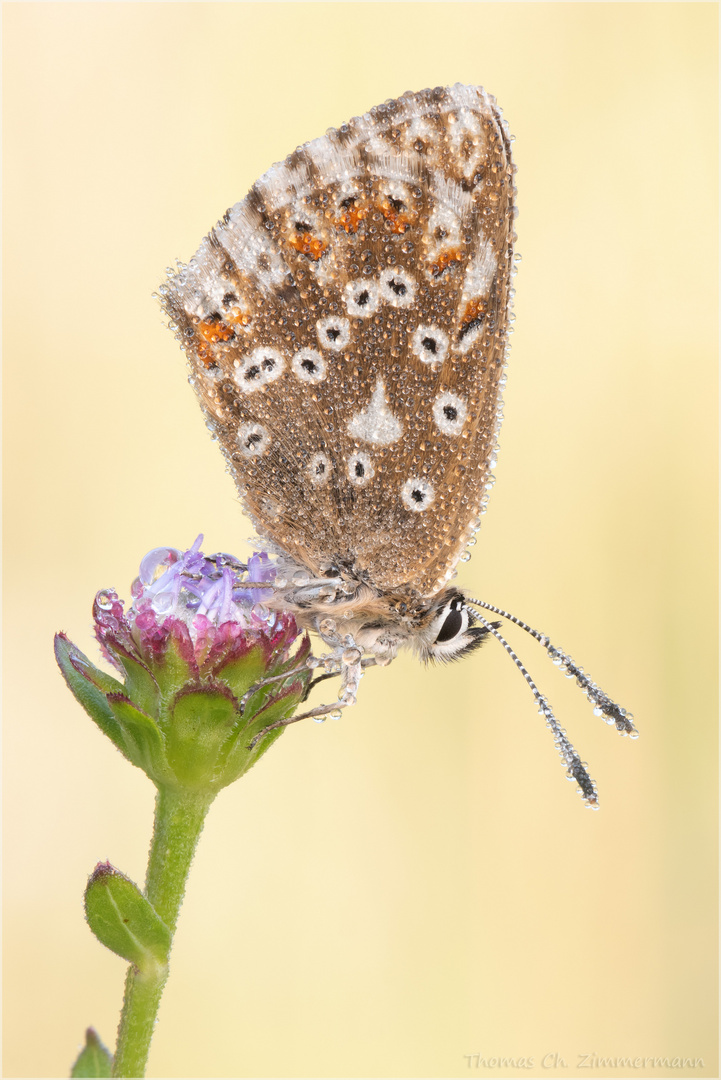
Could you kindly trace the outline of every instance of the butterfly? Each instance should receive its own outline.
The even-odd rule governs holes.
[[[499,640],[525,676],[567,767],[588,805],[598,805],[595,785],[537,687],[488,613],[508,619],[535,636],[558,664],[581,685],[599,714],[625,734],[635,734],[632,718],[544,636],[503,610],[469,597],[451,583],[486,510],[498,448],[515,267],[515,175],[508,127],[495,100],[480,87],[460,85],[404,94],[300,147],[265,173],[209,233],[187,266],[180,264],[160,289],[161,303],[189,359],[190,379],[258,534],[280,560],[268,607],[292,610],[301,626],[316,632],[332,650],[325,668],[342,672],[340,703],[307,712],[316,718],[353,702],[364,667],[391,662],[401,648],[410,648],[423,660],[452,661],[469,654],[491,636]]]

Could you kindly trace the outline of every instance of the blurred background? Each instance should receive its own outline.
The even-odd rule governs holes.
[[[717,7],[712,4],[202,4],[20,4],[4,8],[5,438],[5,1076],[66,1076],[89,1023],[113,1047],[125,964],[94,941],[82,918],[85,878],[103,858],[143,882],[154,790],[96,730],[66,690],[52,657],[52,634],[61,628],[94,657],[89,611],[96,589],[112,585],[126,598],[141,556],[159,544],[187,547],[202,529],[207,549],[247,554],[250,529],[185,378],[185,362],[151,295],[175,256],[187,260],[218,217],[272,164],[303,142],[403,91],[459,81],[481,84],[497,96],[517,140],[520,273],[498,478],[475,552],[458,583],[542,628],[636,716],[642,737],[633,743],[603,725],[532,641],[507,631],[597,779],[602,809],[589,813],[569,785],[523,680],[493,643],[462,664],[433,671],[406,658],[365,678],[359,705],[339,721],[293,727],[253,773],[218,797],[192,870],[149,1068],[154,1076],[623,1075],[597,1058],[691,1058],[673,1076],[716,1076],[716,587]],[[476,1057],[514,1059],[518,1067],[477,1067]],[[631,1069],[633,1076],[667,1075],[651,1065]]]

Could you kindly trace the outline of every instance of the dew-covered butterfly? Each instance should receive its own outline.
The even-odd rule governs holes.
[[[563,761],[588,805],[597,806],[596,787],[556,718],[489,613],[509,619],[536,637],[566,674],[575,678],[602,717],[624,734],[636,735],[631,716],[608,698],[572,660],[531,627],[493,605],[471,599],[450,583],[480,525],[494,477],[515,273],[514,178],[509,131],[494,98],[478,87],[459,85],[403,95],[297,149],[284,162],[273,166],[211,231],[187,266],[179,265],[160,289],[163,306],[188,356],[192,383],[254,525],[280,563],[266,606],[289,610],[332,649],[325,666],[343,676],[338,703],[306,712],[316,718],[354,702],[361,671],[370,664],[386,664],[407,646],[423,660],[451,660],[467,655],[492,634],[509,652],[527,681],[555,739]]]

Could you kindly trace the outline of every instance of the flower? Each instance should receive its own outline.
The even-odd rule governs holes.
[[[71,691],[117,748],[134,764],[143,769],[157,784],[216,792],[247,771],[283,731],[283,726],[264,733],[267,726],[290,717],[306,693],[311,674],[306,662],[311,648],[307,636],[302,637],[291,613],[270,611],[261,601],[269,595],[276,570],[267,553],[254,554],[246,565],[226,554],[204,555],[200,535],[188,551],[168,547],[152,549],[141,561],[139,574],[131,589],[132,601],[127,610],[113,589],[98,592],[93,608],[96,635],[103,655],[123,677],[122,683],[93,665],[63,633],[56,636],[56,657]]]

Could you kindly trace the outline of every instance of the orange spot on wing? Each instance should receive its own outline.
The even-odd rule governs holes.
[[[481,326],[487,312],[487,304],[485,298],[476,298],[468,303],[461,318],[460,334],[461,338],[476,326]]]
[[[329,245],[319,238],[312,236],[312,234],[306,232],[293,235],[289,239],[289,243],[299,254],[307,256],[314,261],[318,261],[322,256]]]
[[[398,234],[404,233],[411,225],[415,219],[416,215],[404,210],[397,210],[389,199],[385,199],[379,204],[379,208],[385,219],[390,223],[392,232]]]
[[[197,329],[199,334],[202,339],[210,343],[224,342],[230,340],[233,335],[233,329],[220,320],[209,320],[200,323]]]
[[[470,301],[467,304],[461,321],[462,325],[472,321],[481,315],[486,313],[486,302],[484,298],[480,297]]]
[[[367,215],[367,208],[359,207],[355,205],[351,205],[337,218],[335,223],[338,228],[342,228],[347,233],[351,233],[355,234],[358,230],[360,223]]]
[[[430,264],[430,271],[434,277],[438,277],[454,263],[460,263],[462,260],[462,255],[459,248],[447,248],[442,251],[435,261]]]
[[[217,367],[217,362],[211,350],[202,344],[197,350],[196,354],[198,359],[202,363],[206,370],[211,370]]]
[[[227,314],[225,318],[227,323],[233,326],[237,326],[246,327],[251,321],[251,315],[238,309],[234,309],[231,313]]]

